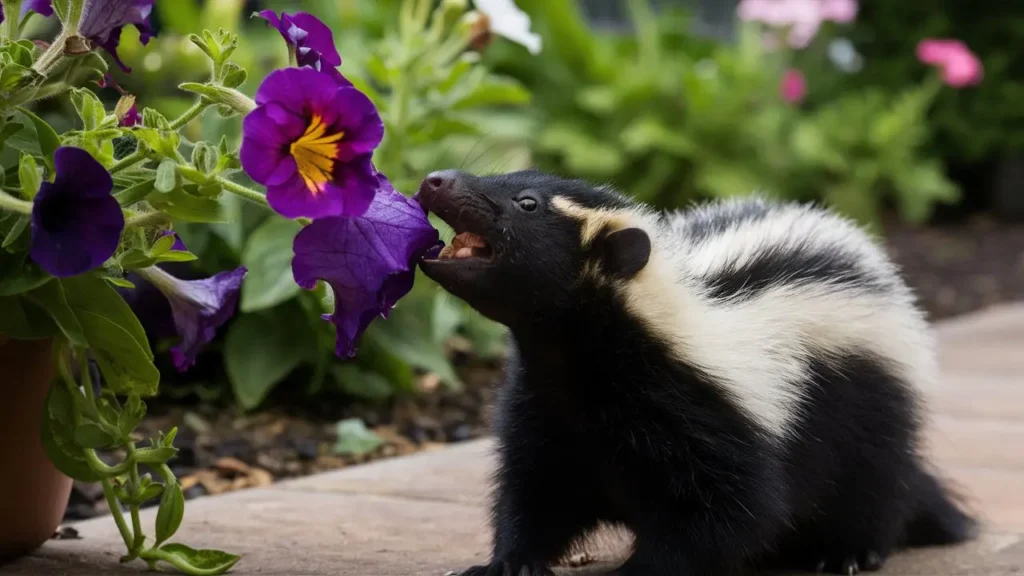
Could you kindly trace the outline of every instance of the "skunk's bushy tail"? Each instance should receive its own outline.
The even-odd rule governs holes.
[[[933,474],[922,470],[920,480],[917,484],[918,511],[907,526],[906,537],[906,545],[910,547],[919,547],[949,545],[967,541],[975,536],[978,525],[976,520],[969,515],[955,502],[947,488]]]

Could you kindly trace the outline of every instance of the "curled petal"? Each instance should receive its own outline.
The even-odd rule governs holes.
[[[342,357],[349,357],[355,353],[355,344],[367,327],[375,318],[387,314],[397,301],[411,290],[415,276],[415,263],[426,253],[439,245],[438,233],[430,224],[421,206],[397,192],[380,176],[382,188],[363,216],[351,218],[335,217],[317,220],[299,232],[294,241],[293,275],[298,285],[311,290],[318,280],[324,280],[332,287],[335,297],[335,311],[328,318],[337,328],[336,353]]]

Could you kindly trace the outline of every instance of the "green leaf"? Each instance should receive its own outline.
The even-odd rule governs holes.
[[[25,152],[21,152],[19,164],[19,177],[22,197],[29,201],[34,198],[41,184],[41,176],[34,158]]]
[[[391,383],[382,375],[372,371],[364,370],[352,363],[342,363],[332,367],[332,373],[339,387],[346,393],[357,398],[373,401],[380,401],[392,397],[395,391]]]
[[[265,313],[243,315],[234,322],[226,337],[224,357],[227,374],[239,404],[245,409],[255,408],[262,401],[269,391],[289,374],[301,363],[306,351],[305,339],[296,336],[306,332],[295,326],[296,318],[302,319],[300,314],[290,313],[282,308],[275,309],[273,314]]]
[[[176,533],[182,522],[184,511],[184,495],[179,484],[175,482],[166,487],[161,498],[155,524],[157,546],[169,539]]]
[[[337,440],[333,449],[335,453],[343,455],[347,454],[360,455],[372,452],[384,444],[384,440],[367,428],[362,420],[358,418],[352,418],[337,422],[336,431]]]
[[[136,451],[136,460],[141,463],[148,464],[165,464],[177,455],[179,449],[172,447],[161,446],[153,448],[142,448]]]
[[[30,222],[30,216],[17,216],[12,214],[11,217],[16,217],[15,221],[3,242],[1,247],[6,250],[7,249],[21,241],[26,231]]]
[[[364,337],[374,340],[376,345],[389,353],[414,366],[438,374],[444,382],[456,388],[461,387],[462,383],[448,359],[443,345],[435,340],[431,324],[430,326],[432,298],[416,297],[409,295],[393,310],[388,318],[375,321],[367,330]],[[417,302],[418,298],[424,302]]]
[[[172,218],[188,222],[209,223],[223,223],[228,221],[223,204],[218,199],[196,197],[189,194],[181,188],[176,188],[169,193],[156,197],[151,197],[149,201],[155,209],[162,211]]]
[[[25,295],[31,302],[47,311],[64,334],[74,345],[81,347],[88,347],[90,343],[87,338],[80,322],[66,300],[65,293],[59,280],[46,283]]]
[[[2,149],[10,137],[20,132],[24,125],[16,122],[7,122],[0,127],[0,149]]]
[[[31,122],[35,129],[38,145],[48,169],[53,170],[53,156],[56,149],[60,147],[61,143],[60,138],[51,126],[33,113],[21,107],[17,107],[16,110],[27,117]]]
[[[108,388],[118,394],[138,394],[142,396],[151,396],[157,393],[160,377],[160,373],[153,363],[151,352],[141,346],[132,334],[118,324],[100,315],[84,310],[79,313],[79,318],[87,334],[96,361],[103,375]]]
[[[27,340],[51,337],[59,333],[59,329],[46,312],[18,296],[0,296],[0,334],[10,338]]]
[[[68,303],[76,313],[91,312],[115,324],[129,334],[145,352],[148,359],[153,357],[145,330],[131,308],[119,293],[104,280],[94,275],[82,275],[76,277],[61,279]],[[93,336],[86,332],[87,337],[91,340]],[[167,237],[172,243],[174,238]]]
[[[165,158],[160,163],[158,167],[154,184],[155,189],[160,192],[167,193],[173,191],[177,186],[177,162],[171,158]]]
[[[146,413],[146,406],[138,394],[131,394],[121,411],[116,421],[119,429],[124,437],[129,437],[136,427],[143,419]]]
[[[231,554],[216,550],[195,550],[182,544],[164,544],[159,550],[161,559],[172,564],[180,570],[186,572],[202,570],[204,574],[222,574],[228,571],[240,560],[241,556]]]
[[[41,427],[41,436],[42,444],[49,460],[65,475],[77,481],[91,483],[100,481],[103,477],[94,471],[88,464],[82,450],[75,444],[74,435],[69,427],[72,417],[71,412],[73,403],[68,390],[61,382],[55,380],[51,385],[44,410]]]
[[[480,83],[471,93],[455,102],[453,106],[455,110],[479,107],[507,105],[516,105],[528,103],[531,98],[530,92],[517,81],[507,78],[494,77]]]
[[[248,274],[242,286],[240,307],[243,312],[253,312],[273,307],[292,298],[302,290],[294,281],[291,267],[293,239],[302,227],[298,222],[281,218],[271,217],[251,234],[242,255],[241,263],[248,268]]]
[[[140,505],[148,501],[161,496],[165,492],[163,484],[150,484],[143,489],[137,500]]]
[[[155,180],[144,180],[113,195],[121,206],[129,206],[144,199],[155,190]]]
[[[37,289],[52,278],[30,259],[27,253],[18,253],[12,254],[0,248],[0,296],[10,296],[24,293]]]
[[[84,422],[75,428],[74,433],[74,441],[79,446],[90,449],[96,449],[106,447],[112,445],[115,439],[98,424],[90,422]]]

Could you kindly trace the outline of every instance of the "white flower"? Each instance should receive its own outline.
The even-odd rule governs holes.
[[[851,73],[859,71],[863,65],[863,59],[857,52],[852,42],[846,38],[836,38],[828,45],[828,57],[837,68],[846,73]]]
[[[526,13],[519,9],[513,0],[474,0],[475,7],[488,18],[491,32],[523,46],[535,55],[540,52],[542,44],[541,36],[530,31],[530,18]]]

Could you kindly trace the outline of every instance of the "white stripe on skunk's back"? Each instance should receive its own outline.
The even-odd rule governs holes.
[[[918,387],[934,379],[936,373],[933,338],[930,329],[892,263],[872,239],[852,223],[825,210],[792,204],[775,204],[756,198],[717,202],[688,211],[660,217],[639,206],[614,219],[602,214],[601,220],[645,228],[654,244],[649,265],[633,280],[619,286],[630,311],[670,346],[674,356],[709,373],[746,414],[773,436],[785,436],[797,414],[808,381],[808,359],[828,360],[845,354],[865,354],[883,363],[911,387]]]

